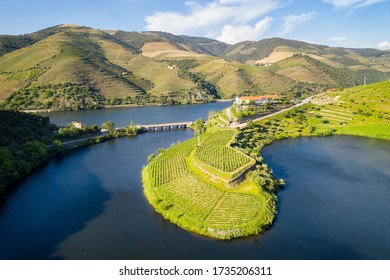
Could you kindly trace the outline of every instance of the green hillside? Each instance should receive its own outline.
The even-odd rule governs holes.
[[[0,56],[1,56],[9,52],[31,45],[51,35],[55,34],[58,30],[59,26],[56,26],[45,29],[29,34],[16,36],[10,35],[0,35]]]
[[[296,54],[306,55],[329,66],[343,71],[355,78],[355,83],[362,84],[365,75],[370,82],[376,82],[390,77],[390,52],[373,49],[334,48],[323,45],[319,45],[293,40],[288,40],[280,38],[263,39],[254,43],[250,41],[238,43],[227,48],[220,56],[225,58],[234,60],[253,65],[272,65],[282,60],[290,57]]]
[[[232,45],[206,38],[175,35],[163,32],[148,32],[104,31],[76,25],[59,25],[30,34],[18,36],[0,36],[0,107],[4,109],[21,110],[34,110],[38,109],[65,110],[97,109],[115,105],[148,104],[182,104],[208,102],[218,98],[231,98],[237,95],[253,95],[274,93],[293,98],[302,97],[318,93],[333,87],[347,87],[362,84],[365,80],[369,83],[390,79],[390,52],[371,49],[352,49],[334,48],[297,41],[275,38],[252,42],[244,42]],[[189,65],[185,65],[189,61],[197,61]]]
[[[85,27],[66,25],[61,25],[55,33],[29,46],[8,53],[0,57],[0,97],[3,101],[2,108],[9,109],[27,110],[34,109],[70,110],[102,108],[107,105],[162,103],[184,103],[201,102],[214,98],[207,92],[198,90],[193,82],[178,77],[177,71],[168,70],[168,64],[155,61],[137,54],[137,50],[132,46],[105,32]]]
[[[263,146],[280,139],[307,136],[348,135],[352,135],[386,139],[390,139],[390,83],[386,81],[379,83],[354,87],[340,91],[322,94],[317,96],[309,103],[286,112],[258,121],[256,129],[246,128],[239,133],[240,136],[232,143],[233,147],[237,147],[248,153],[259,153]]]
[[[54,128],[49,122],[49,118],[32,115],[24,113],[4,111],[0,111],[0,193],[5,190],[7,186],[16,181],[32,169],[45,161],[47,157],[46,147],[45,144],[51,143],[53,136],[52,131]]]

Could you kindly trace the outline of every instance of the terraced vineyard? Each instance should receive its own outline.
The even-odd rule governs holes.
[[[202,138],[202,142],[205,146],[212,145],[227,145],[232,139],[235,136],[236,132],[232,130],[220,130],[216,132],[214,132],[208,135],[203,139]]]
[[[344,108],[336,107],[330,107],[330,106],[326,108],[322,108],[319,114],[325,119],[329,120],[329,121],[338,123],[342,122],[346,123],[350,122],[353,118],[353,114]]]
[[[160,198],[171,203],[173,208],[177,208],[176,212],[188,219],[196,219],[199,221],[204,221],[214,209],[209,205],[216,205],[225,192],[210,186],[196,179],[194,176],[188,175],[189,176],[182,177],[165,186],[159,194]]]
[[[195,157],[204,163],[209,165],[222,171],[230,173],[241,167],[246,165],[251,162],[250,158],[234,149],[226,146],[202,146],[196,149]]]
[[[203,174],[203,170],[194,170],[189,167],[189,163],[197,157],[221,172],[234,172],[238,170],[242,173],[256,161],[228,145],[236,134],[236,130],[218,130],[211,132],[206,132],[201,138],[202,145],[198,148],[196,138],[176,145],[161,154],[151,161],[149,165],[143,169],[142,176],[145,195],[153,207],[167,219],[187,230],[200,234],[220,239],[227,239],[259,233],[271,224],[276,212],[276,195],[265,191],[248,177],[243,184],[252,187],[240,190],[240,185],[233,189],[227,186],[216,185],[205,177],[197,175]]]
[[[150,165],[152,185],[155,186],[163,185],[172,181],[188,173],[188,172],[183,154],[172,158],[165,157],[162,159],[157,161],[153,161]]]
[[[229,226],[234,225],[238,223],[243,223],[241,224],[250,223],[254,219],[261,208],[259,201],[254,196],[246,194],[232,193],[227,192],[222,198],[212,213],[208,217],[208,222],[213,226]]]

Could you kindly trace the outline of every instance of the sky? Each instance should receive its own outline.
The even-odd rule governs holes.
[[[201,36],[219,40],[231,44],[247,40],[254,41],[267,38],[278,37],[337,47],[390,49],[390,0],[225,0],[0,0],[0,34],[8,34],[13,35],[26,34],[59,24],[76,24],[104,30],[147,31],[164,31],[179,35]]]

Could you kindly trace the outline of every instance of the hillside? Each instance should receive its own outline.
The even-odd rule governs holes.
[[[46,109],[55,110],[75,110],[104,108],[109,105],[153,104],[182,104],[208,102],[217,98],[231,98],[237,95],[276,93],[292,98],[302,97],[323,91],[333,87],[346,87],[363,84],[364,78],[369,83],[390,78],[390,52],[371,49],[352,49],[334,48],[297,41],[275,38],[252,42],[244,42],[233,45],[229,45],[212,39],[171,34],[163,32],[131,32],[112,30],[105,31],[74,25],[59,25],[30,34],[18,36],[0,36],[0,106],[5,109],[20,110]]]
[[[316,96],[311,102],[304,105],[268,118],[262,119],[255,123],[258,125],[256,131],[249,127],[241,131],[241,138],[237,141],[233,142],[233,146],[242,149],[248,153],[252,152],[259,153],[263,146],[280,139],[307,136],[352,135],[386,139],[390,139],[390,98],[389,94],[390,86],[390,82],[387,81],[363,86],[359,86],[333,92],[329,92]],[[256,139],[256,141],[248,141],[252,139]]]
[[[53,137],[52,130],[55,128],[49,122],[48,118],[23,113],[3,111],[0,111],[0,193],[5,190],[7,186],[21,178],[24,174],[29,173],[31,169],[39,165],[46,160],[46,148],[45,144],[51,143]]]
[[[196,89],[196,84],[191,81],[181,79],[177,74],[177,70],[170,70],[167,63],[162,63],[137,54],[137,49],[105,32],[84,27],[65,25],[61,25],[55,33],[31,45],[8,53],[0,57],[0,98],[4,100],[3,107],[7,109],[43,109],[66,110],[91,109],[100,108],[106,105],[161,103],[184,103],[201,102],[213,98],[210,94]]]
[[[356,82],[361,84],[365,75],[370,82],[376,82],[388,78],[390,74],[390,52],[373,49],[334,48],[323,45],[319,45],[293,40],[288,40],[280,38],[272,38],[253,42],[249,41],[236,44],[227,48],[221,56],[227,59],[231,59],[252,65],[267,66],[274,64],[298,54],[305,55],[342,71],[355,78]]]
[[[21,35],[17,36],[9,35],[0,35],[0,56],[18,49],[29,46],[55,33],[59,27],[55,26],[45,29],[29,34]]]

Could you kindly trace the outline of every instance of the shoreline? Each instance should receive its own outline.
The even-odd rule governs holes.
[[[59,111],[51,109],[38,109],[24,110],[20,110],[20,112],[29,113],[43,113],[64,112],[70,112],[91,111],[95,111],[107,109],[126,108],[139,108],[144,107],[165,106],[179,106],[198,105],[211,103],[218,102],[230,102],[234,100],[232,99],[215,99],[217,100],[212,100],[208,102],[204,102],[185,104],[176,104],[172,105],[166,104],[140,104],[142,105],[136,104],[130,104],[112,105],[108,105],[102,108],[97,109],[81,110],[65,110]]]

